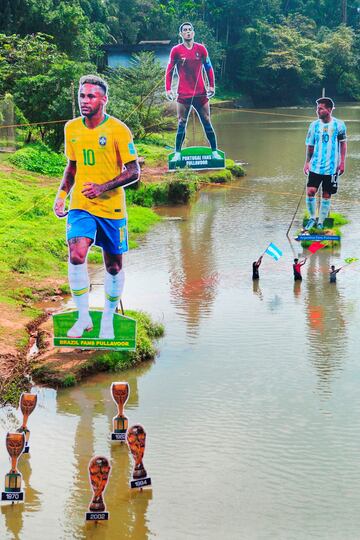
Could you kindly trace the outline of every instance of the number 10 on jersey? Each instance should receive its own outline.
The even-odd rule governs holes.
[[[95,155],[93,150],[91,149],[85,150],[87,149],[83,149],[83,155],[84,165],[87,166],[87,165],[91,166],[95,165]]]

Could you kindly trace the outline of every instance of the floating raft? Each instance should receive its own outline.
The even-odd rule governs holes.
[[[298,232],[295,238],[296,241],[300,241],[302,246],[306,248],[314,241],[329,241],[328,247],[333,247],[340,244],[341,240],[341,233],[339,227],[348,221],[342,216],[336,214],[332,217],[325,218],[323,229],[318,229],[315,227],[311,229],[305,234],[303,230]],[[303,227],[305,227],[309,219],[304,218],[303,223]]]

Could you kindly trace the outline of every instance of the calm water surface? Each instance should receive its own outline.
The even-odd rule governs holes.
[[[127,255],[125,306],[145,310],[166,326],[166,337],[160,341],[157,361],[122,374],[95,376],[76,388],[58,391],[39,389],[39,406],[28,421],[31,432],[31,456],[22,456],[19,465],[25,484],[26,504],[0,507],[0,539],[130,539],[137,540],[230,539],[259,540],[358,539],[360,535],[360,370],[359,357],[360,333],[360,263],[339,272],[336,286],[328,284],[329,264],[341,265],[345,257],[360,256],[359,224],[360,210],[360,106],[339,106],[335,113],[347,123],[349,134],[349,162],[333,207],[352,221],[344,227],[342,247],[334,252],[317,252],[304,268],[304,281],[294,286],[291,268],[293,256],[303,253],[300,246],[284,236],[303,188],[304,137],[313,113],[310,109],[282,109],[253,113],[225,111],[214,118],[220,146],[228,156],[249,162],[247,177],[227,188],[215,187],[202,191],[191,207],[160,210],[162,215],[183,217],[182,221],[163,221],[148,234],[139,249]],[[154,484],[151,492],[133,493],[127,488],[133,462],[125,446],[110,445],[108,437],[115,408],[109,391],[112,380],[128,380],[132,392],[126,409],[130,423],[143,423],[148,435],[144,463]],[[107,523],[84,525],[84,513],[92,495],[87,476],[88,461],[96,452],[111,457],[112,471],[105,497],[111,520]],[[272,241],[285,252],[279,263],[265,256],[258,285],[251,281],[251,264]],[[1,440],[7,429],[17,425],[17,411],[3,410],[0,417]],[[0,455],[0,484],[10,467],[4,443]],[[102,287],[94,286],[92,304],[102,306]],[[92,281],[101,282],[101,271]],[[203,141],[199,130],[196,142]]]

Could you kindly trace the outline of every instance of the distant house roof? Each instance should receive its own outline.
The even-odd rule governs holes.
[[[109,45],[105,46],[105,51],[109,53],[135,53],[143,51],[157,51],[170,50],[171,46],[171,40],[162,40],[160,41],[141,41],[137,44],[129,44],[113,45]]]
[[[167,40],[151,41],[146,41],[144,40],[139,42],[139,45],[146,45],[150,44],[152,45],[156,44],[163,45],[169,45],[171,42],[171,40]]]
[[[107,65],[111,68],[116,68],[120,66],[129,66],[131,59],[134,54],[145,51],[153,52],[155,56],[160,62],[163,67],[166,67],[169,55],[172,45],[170,40],[163,40],[159,41],[141,41],[137,44],[132,44],[110,45],[104,47],[107,59]]]

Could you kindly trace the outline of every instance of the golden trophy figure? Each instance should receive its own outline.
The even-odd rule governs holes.
[[[143,427],[140,425],[134,425],[127,430],[127,442],[135,462],[135,463],[132,475],[132,480],[130,483],[131,488],[142,488],[151,485],[151,478],[147,477],[147,473],[143,464],[143,459],[145,448],[146,434]]]
[[[5,491],[1,495],[1,500],[13,502],[18,501],[24,501],[24,494],[21,488],[21,475],[17,469],[17,462],[25,446],[25,437],[24,433],[12,432],[8,432],[6,438],[6,447],[11,459],[11,470],[5,477]]]
[[[108,520],[110,514],[106,511],[106,507],[103,498],[103,492],[105,491],[111,468],[108,459],[102,456],[96,456],[91,459],[89,463],[89,476],[90,482],[93,492],[93,497],[89,506],[88,511],[86,514],[86,521],[99,521]]]
[[[128,399],[129,395],[129,386],[127,382],[113,382],[111,386],[111,392],[113,400],[117,404],[118,410],[117,416],[113,417],[113,431],[111,434],[111,440],[122,441],[122,442],[126,440],[126,433],[128,426],[128,418],[124,414],[124,407]]]
[[[37,402],[37,395],[29,393],[22,393],[20,397],[20,401],[19,403],[20,409],[23,415],[23,419],[22,426],[16,431],[23,432],[25,436],[25,444],[24,453],[29,453],[30,448],[29,443],[30,432],[27,426],[28,417],[32,413],[36,406]]]

